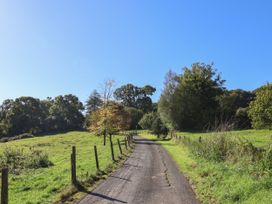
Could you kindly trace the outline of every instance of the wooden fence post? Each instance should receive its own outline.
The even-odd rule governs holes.
[[[130,147],[130,136],[127,137],[128,147]]]
[[[115,161],[114,151],[112,139],[112,137],[110,134],[110,144],[111,152],[112,160]]]
[[[2,178],[1,193],[1,204],[8,204],[8,168],[3,168],[2,171]]]
[[[74,146],[72,147],[71,162],[71,181],[73,185],[76,185],[77,181],[76,176],[76,147]]]
[[[103,136],[103,144],[105,147],[106,143],[106,131],[104,129]]]
[[[125,146],[126,150],[128,150],[127,143],[127,139],[125,139],[124,142],[125,142]]]
[[[120,145],[120,141],[121,140],[117,139],[120,153],[122,155],[123,154],[122,152],[121,143]]]
[[[98,157],[97,148],[95,144],[94,146],[94,151],[95,155],[96,165],[97,171],[99,171],[99,162]]]

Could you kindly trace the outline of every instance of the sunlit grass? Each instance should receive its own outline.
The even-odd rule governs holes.
[[[266,130],[255,130],[252,129],[248,130],[244,130],[230,131],[229,130],[228,135],[240,138],[245,139],[253,143],[255,144],[253,145],[260,147],[265,146],[270,143],[271,143],[272,139],[272,131],[270,130],[264,129]],[[197,132],[177,132],[177,135],[180,136],[191,136],[189,137],[193,139],[197,139],[200,137],[209,137],[214,135],[216,133],[208,132],[199,133]]]
[[[252,166],[249,166],[241,162],[234,164],[226,162],[216,162],[208,161],[202,158],[194,156],[188,148],[181,143],[176,143],[174,139],[169,141],[158,140],[157,142],[161,144],[169,153],[175,161],[180,169],[189,179],[196,193],[199,200],[203,203],[225,203],[262,204],[272,203],[272,178],[269,174],[265,172],[261,175],[257,176],[252,174]],[[271,135],[271,131],[267,130],[246,130],[244,131],[232,131],[231,135],[247,139],[257,146],[267,147],[267,145],[272,143]],[[193,133],[179,132],[178,136],[187,136],[193,139],[197,139],[200,137],[211,137],[214,135],[210,133]],[[152,135],[145,131],[140,134],[145,138],[157,140],[156,136]]]
[[[96,168],[94,156],[93,146],[97,145],[101,170],[105,170],[112,162],[109,141],[107,141],[107,145],[103,147],[103,138],[94,136],[93,134],[86,132],[69,132],[67,133],[33,138],[4,143],[0,143],[0,153],[5,148],[23,148],[26,152],[30,147],[44,151],[48,153],[49,159],[54,165],[48,168],[42,168],[34,170],[25,170],[19,175],[10,174],[9,181],[9,200],[11,204],[37,203],[44,204],[53,202],[60,199],[60,196],[71,187],[70,174],[70,157],[72,146],[76,146],[77,158],[77,173],[79,180],[84,180],[90,175],[96,174]],[[124,138],[120,136],[114,136],[113,139],[116,158],[120,155],[118,147],[116,144],[117,138]]]

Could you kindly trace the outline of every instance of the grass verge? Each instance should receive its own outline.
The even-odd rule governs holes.
[[[242,158],[238,161],[234,162],[229,160],[217,162],[212,160],[206,159],[200,156],[193,154],[191,147],[186,145],[182,142],[178,142],[173,139],[169,141],[157,140],[169,153],[176,162],[181,171],[186,175],[195,191],[199,200],[203,203],[230,203],[263,204],[272,203],[272,179],[271,172],[264,170],[256,171],[256,168],[260,166],[252,164]],[[268,143],[264,142],[269,140],[271,133],[270,131],[258,131],[254,130],[252,131],[239,131],[232,132],[236,137],[243,138],[248,138],[255,145],[259,147],[261,146],[266,148]],[[200,136],[203,138],[213,137],[215,135],[211,134],[195,133],[179,133],[179,135],[185,135],[193,140],[197,140]],[[155,136],[143,131],[140,135],[149,139],[158,140]]]

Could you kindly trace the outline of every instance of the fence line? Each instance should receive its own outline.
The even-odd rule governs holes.
[[[8,172],[9,172],[8,168],[2,168],[1,171],[1,202],[0,204],[8,204],[8,198],[9,200],[8,193],[9,188],[8,177]],[[78,183],[77,178],[77,170],[76,166],[77,162],[76,161],[77,157],[76,152],[76,146],[72,146],[72,150],[70,159],[71,165],[71,170],[70,168],[71,174],[71,181],[72,185],[77,186]],[[111,136],[110,139],[110,146],[112,159],[115,163],[114,145],[118,145],[120,153],[121,156],[123,153],[122,148],[122,144],[119,139],[117,139],[117,143],[113,143]],[[94,154],[96,165],[96,166],[97,171],[100,171],[99,162],[98,152],[97,147],[98,146],[94,145]],[[130,145],[131,141],[131,137],[123,139],[123,143],[128,151],[128,144],[130,148],[131,147]]]

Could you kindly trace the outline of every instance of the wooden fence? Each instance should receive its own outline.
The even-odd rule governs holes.
[[[8,192],[9,186],[8,179],[8,175],[9,171],[8,168],[2,168],[1,171],[1,202],[0,204],[8,204]],[[72,147],[71,158],[71,184],[77,186],[78,182],[77,183],[76,160],[77,157],[76,152],[76,146],[74,146]],[[126,150],[128,150],[128,147],[132,148],[133,138],[134,137],[129,136],[125,139],[124,139],[123,143],[125,146]],[[100,171],[99,163],[98,150],[96,145],[94,145],[94,154],[96,165],[97,171]],[[115,156],[114,150],[114,146],[111,136],[110,139],[110,145],[112,161],[114,162],[116,161]],[[117,143],[121,156],[123,154],[122,145],[119,139],[118,138]]]
[[[78,184],[76,170],[76,147],[74,146],[72,147],[71,160],[71,183],[76,186]],[[126,150],[128,150],[128,148],[132,148],[133,138],[132,136],[128,136],[123,142],[123,143],[125,146]],[[100,171],[99,162],[98,151],[99,151],[96,145],[94,145],[94,156],[96,164],[97,171]],[[115,162],[116,161],[114,149],[114,144],[110,136],[110,145],[109,145],[111,152],[111,157],[113,162]],[[117,139],[117,143],[120,154],[123,155],[122,144],[119,139]]]

